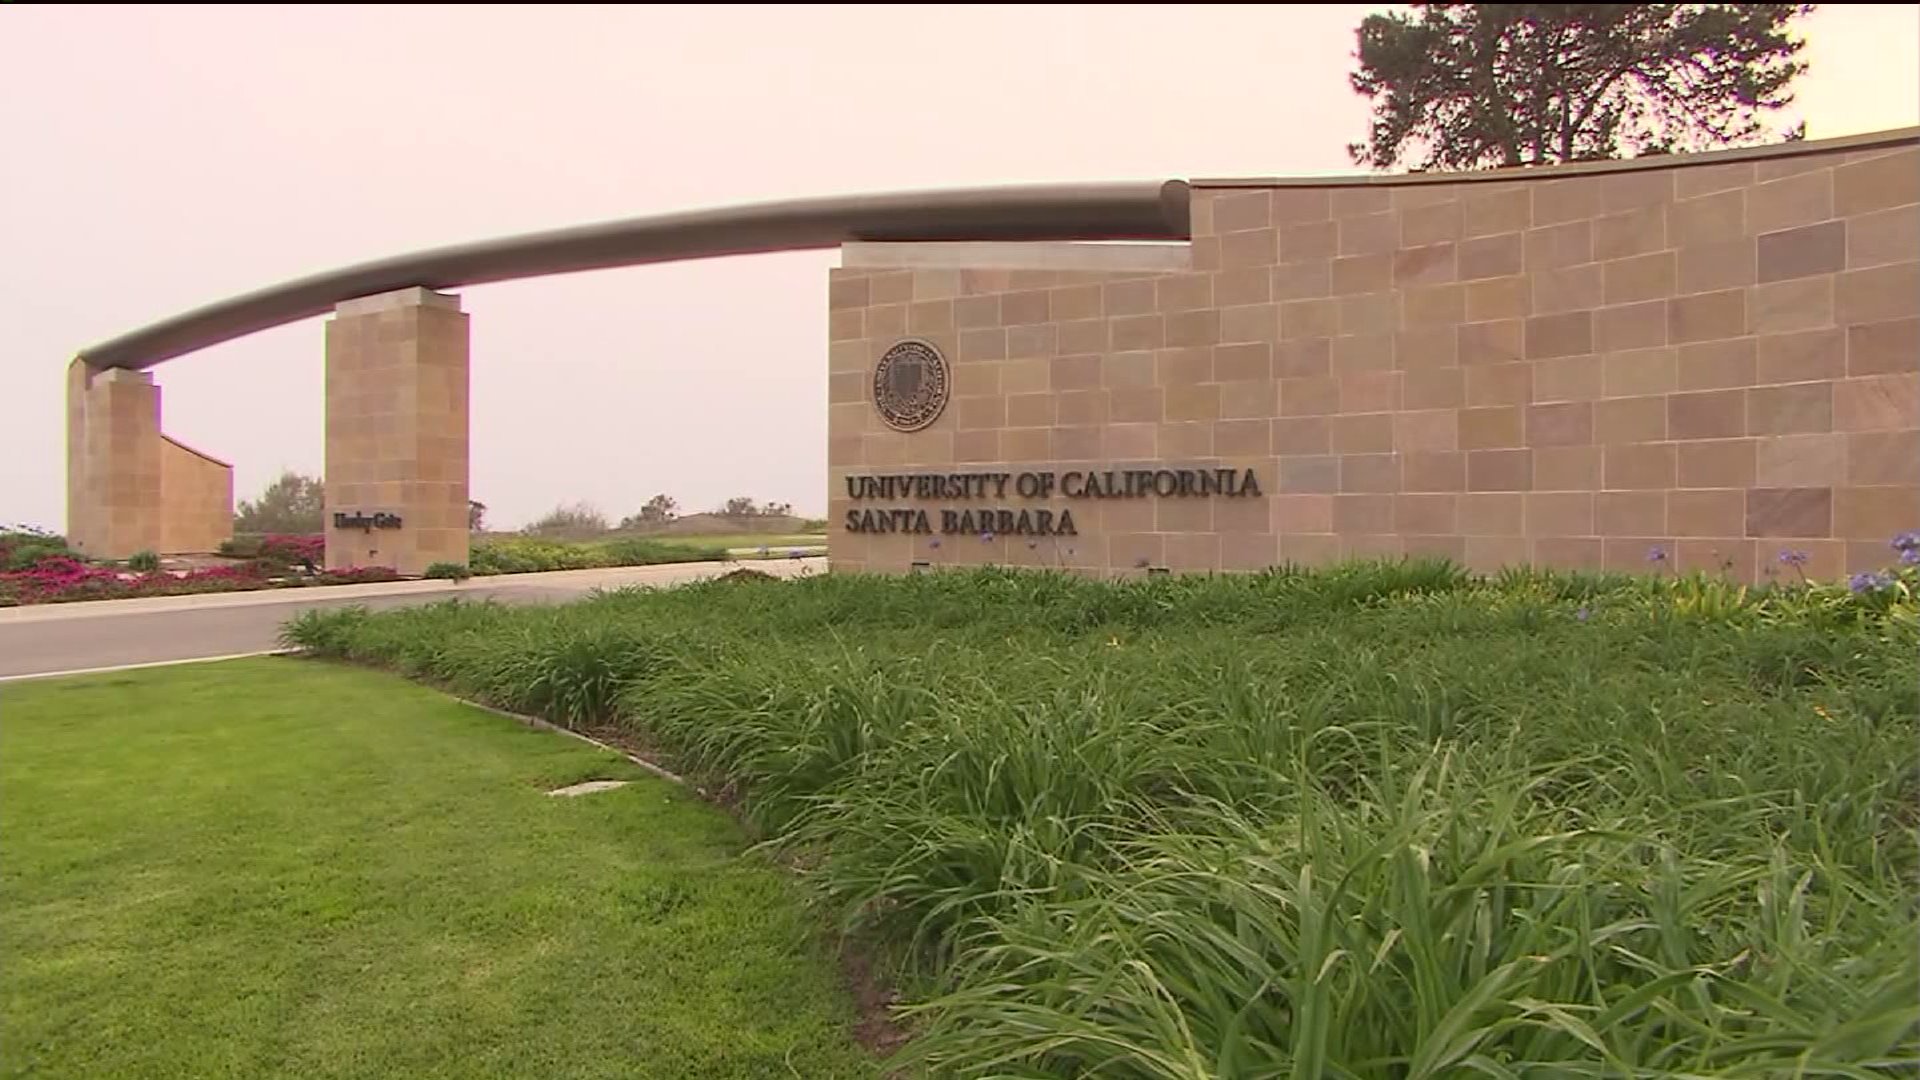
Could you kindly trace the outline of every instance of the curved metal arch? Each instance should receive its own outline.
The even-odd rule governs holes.
[[[1057,185],[884,194],[788,201],[620,220],[439,248],[359,264],[283,283],[192,310],[87,348],[78,357],[94,368],[145,368],[183,354],[272,327],[324,314],[342,301],[413,286],[441,289],[522,278],[717,256],[827,248],[854,241],[1184,240],[1190,238],[1189,187],[1184,181],[1157,183]]]

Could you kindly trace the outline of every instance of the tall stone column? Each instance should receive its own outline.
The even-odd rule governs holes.
[[[87,415],[88,393],[94,371],[82,360],[75,358],[69,365],[66,383],[66,534],[71,545],[82,551],[87,538],[94,533],[94,512],[89,487]]]
[[[162,519],[160,413],[159,389],[148,372],[123,369],[93,370],[77,359],[70,366],[68,376],[68,535],[73,546],[91,557],[120,558],[160,547]]]
[[[326,448],[325,511],[326,562],[329,567],[386,566],[408,575],[420,574],[434,562],[467,562],[468,454],[469,320],[455,296],[416,287],[340,303],[326,326]]]

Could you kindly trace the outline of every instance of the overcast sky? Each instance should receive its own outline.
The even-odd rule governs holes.
[[[1368,6],[786,7],[5,7],[0,18],[0,520],[60,526],[64,517],[62,371],[76,349],[181,310],[291,277],[424,247],[586,222],[762,199],[1000,183],[1348,172],[1344,145],[1365,133],[1365,106],[1347,87],[1353,31]],[[694,511],[741,493],[822,513],[825,502],[825,271],[838,256],[823,252],[727,259],[472,287],[472,490],[497,526],[519,525],[561,501],[588,500],[617,518],[663,490]],[[237,496],[251,496],[283,468],[322,472],[322,330],[314,319],[159,365],[166,433],[235,464]],[[1912,125],[1920,119],[1920,5],[1828,5],[1806,23],[1812,72],[1800,83],[1800,110],[1814,139]]]

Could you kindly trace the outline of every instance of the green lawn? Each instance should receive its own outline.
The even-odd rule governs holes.
[[[852,1039],[853,1008],[813,915],[789,877],[748,854],[736,825],[692,796],[608,753],[471,708],[388,675],[277,658],[0,687],[0,950],[0,1076],[208,1078],[225,1077],[817,1077],[874,1075],[876,1064]],[[594,777],[633,778],[631,787],[574,799],[547,797],[546,789]]]

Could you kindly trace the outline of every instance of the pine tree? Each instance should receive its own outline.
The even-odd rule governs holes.
[[[1750,4],[1700,5],[1553,5],[1418,3],[1411,14],[1369,15],[1358,28],[1358,70],[1350,77],[1354,88],[1374,102],[1369,140],[1349,147],[1356,163],[1386,170],[1410,161],[1425,169],[1464,169],[1578,161],[1686,151],[1804,137],[1804,125],[1782,130],[1770,121],[1793,100],[1789,84],[1807,68],[1791,23],[1814,10],[1812,5]]]

